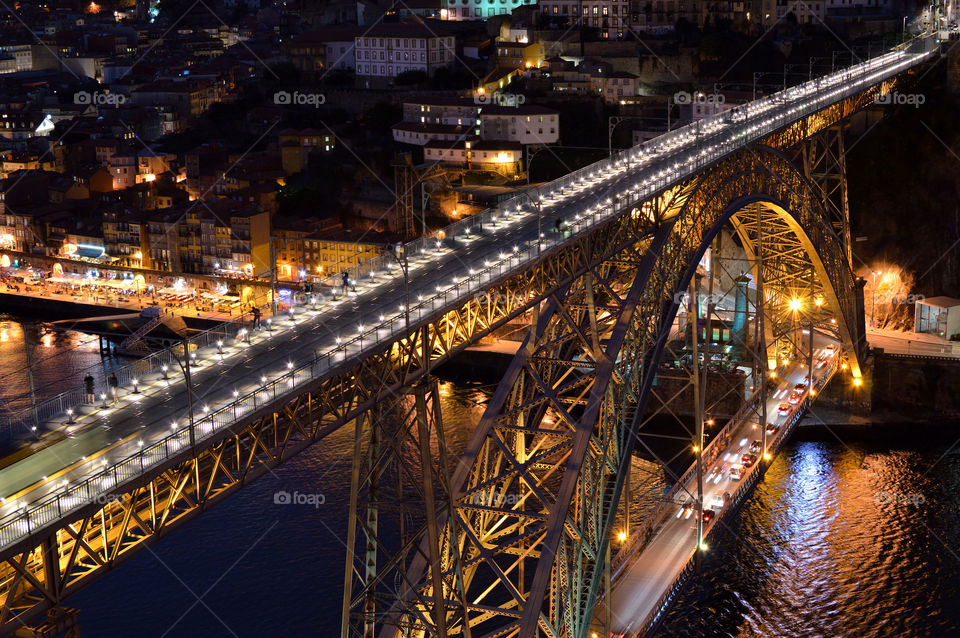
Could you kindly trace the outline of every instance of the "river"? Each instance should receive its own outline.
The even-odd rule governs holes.
[[[711,542],[700,567],[666,617],[658,636],[867,636],[960,634],[960,517],[955,507],[960,493],[960,457],[954,450],[956,428],[887,427],[856,432],[803,428],[781,452],[742,509]],[[66,601],[79,609],[83,634],[99,638],[179,636],[229,637],[296,636],[325,638],[338,635],[352,437],[344,430],[320,442],[147,549]],[[62,388],[66,380],[77,383],[86,367],[100,364],[95,340],[69,333],[42,338],[35,348],[38,389]],[[482,410],[491,388],[443,382],[440,389],[449,446],[460,450]],[[22,369],[25,359],[21,326],[11,319],[0,321],[0,357],[9,370],[0,379],[0,397],[22,404],[30,389]],[[321,495],[314,505],[274,504],[274,493],[282,491]]]

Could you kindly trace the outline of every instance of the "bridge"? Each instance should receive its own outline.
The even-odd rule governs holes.
[[[938,54],[934,38],[922,38],[875,58],[681,128],[577,171],[355,268],[344,286],[337,280],[261,324],[228,323],[118,371],[116,394],[99,379],[93,398],[74,388],[0,424],[31,442],[0,471],[0,636],[55,615],[72,593],[339,427],[353,427],[355,435],[341,635],[587,636],[592,631],[635,633],[654,621],[714,523],[703,524],[704,481],[722,453],[731,454],[744,427],[758,433],[761,469],[828,377],[839,372],[858,387],[865,348],[861,289],[851,271],[842,139],[844,123]],[[463,452],[447,450],[431,371],[477,342],[518,321],[529,326],[524,340]],[[737,378],[737,410],[715,412],[728,423],[719,432],[710,432],[711,378],[720,371]],[[773,429],[766,426],[779,386],[807,376],[806,389]],[[723,242],[739,254],[741,291],[721,298]],[[637,454],[663,461],[669,485],[630,475]],[[642,573],[659,538],[679,548],[652,580]],[[692,536],[667,526],[683,496],[696,513]],[[714,347],[714,330],[737,333],[725,353]],[[663,432],[654,416],[669,414],[684,425]],[[679,451],[663,458],[662,441],[680,441]],[[634,529],[630,512],[638,502],[647,506]],[[622,546],[610,556],[615,532]],[[672,375],[678,391],[665,391]]]

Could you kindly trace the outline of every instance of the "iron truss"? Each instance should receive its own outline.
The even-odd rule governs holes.
[[[446,557],[441,564],[427,565],[425,547],[404,575],[406,586],[395,603],[376,617],[385,635],[585,636],[589,629],[600,581],[599,575],[637,428],[678,304],[706,248],[723,226],[732,221],[751,258],[762,259],[770,304],[801,288],[825,298],[825,311],[838,317],[838,331],[849,348],[859,340],[853,278],[816,186],[780,153],[761,145],[745,150],[645,206],[622,215],[608,238],[638,237],[637,242],[612,251],[564,287],[545,297],[535,310],[531,331],[495,393],[450,480],[450,506],[437,515],[444,523],[435,555]],[[763,239],[754,246],[761,226]],[[434,590],[442,582],[442,596]]]
[[[677,304],[677,293],[684,291],[707,244],[731,220],[749,253],[762,261],[774,303],[800,287],[821,294],[843,340],[859,356],[863,342],[862,309],[843,244],[827,205],[837,197],[821,180],[834,166],[800,172],[781,153],[836,125],[893,86],[889,82],[789,126],[752,148],[747,148],[672,189],[548,253],[536,264],[491,283],[487,293],[413,326],[409,335],[358,363],[346,362],[309,388],[292,391],[195,449],[187,449],[168,466],[112,488],[110,498],[90,503],[71,517],[39,529],[0,556],[0,636],[35,622],[94,579],[328,433],[360,417],[384,398],[399,397],[435,367],[511,320],[526,314],[532,323],[529,334],[448,481],[439,481],[434,499],[437,533],[411,533],[409,538],[437,544],[401,554],[410,562],[389,559],[358,571],[348,564],[353,595],[347,602],[348,615],[366,636],[377,626],[387,635],[446,635],[585,636],[597,594],[598,578],[635,433]],[[367,592],[388,581],[383,572],[392,570],[401,586],[391,604]],[[761,228],[764,241],[751,249]]]

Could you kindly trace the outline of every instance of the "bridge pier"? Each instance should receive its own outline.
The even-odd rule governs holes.
[[[431,635],[446,636],[450,627],[463,624],[452,618],[447,603],[452,583],[442,572],[440,551],[442,510],[439,506],[448,499],[448,462],[437,378],[429,377],[400,394],[379,404],[356,420],[341,625],[341,638],[356,636],[373,638],[381,626],[392,626],[400,633],[415,628],[428,629]],[[418,560],[424,560],[430,573],[430,593],[411,590],[403,582],[388,582],[386,576],[396,576],[395,566]],[[393,608],[393,600],[413,598],[402,612]],[[418,604],[415,600],[424,595],[431,601]],[[426,548],[426,555],[416,553],[422,546]],[[420,614],[408,614],[409,610],[418,608]]]
[[[74,608],[60,606],[52,608],[48,611],[45,619],[36,625],[20,627],[13,635],[17,638],[82,638],[82,631],[78,619],[79,611]]]

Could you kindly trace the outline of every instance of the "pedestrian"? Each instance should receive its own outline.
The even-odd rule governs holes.
[[[252,311],[254,322],[254,329],[260,329],[261,325],[261,313],[260,308],[254,307]]]
[[[94,379],[92,375],[88,373],[84,379],[84,384],[86,396],[86,401],[91,404],[95,402],[95,391]]]
[[[347,272],[343,271],[341,275],[342,277],[342,281],[343,291],[345,295],[349,292],[349,276]]]
[[[115,403],[118,397],[118,388],[119,382],[114,372],[109,375],[108,381],[112,397],[112,402]]]

